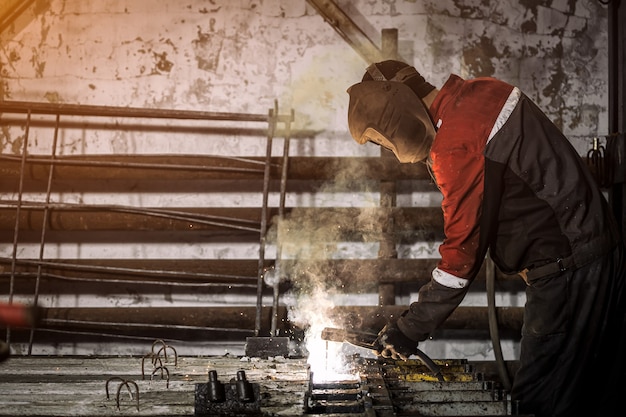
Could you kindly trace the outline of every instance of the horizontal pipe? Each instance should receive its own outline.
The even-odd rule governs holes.
[[[133,208],[126,209],[116,206],[68,205],[49,204],[46,228],[50,231],[80,231],[84,232],[115,231],[142,232],[159,231],[189,233],[197,231],[218,231],[239,230],[250,233],[251,237],[258,237],[261,212],[260,208],[235,207],[183,208],[162,209],[158,208]],[[358,240],[370,241],[377,238],[382,234],[381,225],[378,221],[382,216],[391,216],[394,220],[394,232],[399,235],[411,236],[420,232],[435,233],[442,229],[442,216],[440,208],[422,207],[370,208],[363,209],[350,207],[288,208],[284,211],[285,216],[291,215],[295,218],[310,219],[315,218],[321,224],[334,225],[333,239]],[[41,231],[46,205],[24,203],[19,210],[19,231]],[[0,241],[8,242],[15,225],[16,207],[5,205],[0,207],[0,231],[3,231]],[[368,217],[367,225],[371,230],[363,230],[357,219]],[[270,217],[278,216],[278,208],[270,208],[269,213]],[[413,219],[419,219],[420,225],[417,230]],[[287,234],[282,239],[290,239]]]
[[[333,308],[332,313],[334,317],[343,320],[345,328],[358,329],[364,328],[375,329],[381,329],[390,319],[399,317],[409,306],[364,307],[360,306],[342,306]],[[488,307],[458,307],[439,328],[446,330],[479,330],[484,331],[488,329]],[[520,333],[523,322],[523,307],[497,307],[499,325],[501,329]]]
[[[103,117],[118,117],[164,119],[191,120],[224,121],[269,122],[270,118],[269,114],[255,114],[220,112],[213,112],[167,109],[153,109],[147,108],[83,105],[62,103],[29,102],[23,101],[0,101],[0,113],[23,113],[72,116]],[[291,121],[292,115],[279,116],[275,117],[278,122]]]
[[[86,259],[45,261],[16,259],[14,272],[18,283],[26,283],[35,278],[37,273],[42,273],[42,278],[51,281],[69,281],[91,283],[117,283],[122,282],[138,285],[148,283],[157,284],[161,283],[174,286],[178,283],[191,286],[196,286],[215,284],[238,286],[255,284],[258,271],[258,263],[256,259],[209,260],[115,259]],[[313,274],[325,277],[332,277],[333,286],[345,292],[370,293],[378,291],[380,285],[409,284],[418,288],[430,281],[430,274],[439,259],[418,259],[392,258],[390,259],[351,259],[303,261],[287,260],[279,261],[281,278],[286,284],[307,279]],[[518,276],[499,274],[497,276],[497,284],[501,290],[522,292],[526,286]],[[11,276],[11,258],[0,258],[0,284]],[[485,271],[483,267],[476,278],[473,288],[481,289],[485,281]]]
[[[57,259],[51,260],[15,259],[16,272],[22,273],[37,272],[40,267],[43,272],[63,275],[74,278],[82,277],[89,278],[96,278],[104,280],[111,277],[123,277],[130,281],[137,277],[144,279],[148,277],[157,278],[177,279],[183,281],[200,281],[212,279],[217,279],[229,282],[238,282],[249,279],[256,279],[258,271],[258,261],[254,259],[115,259]],[[0,258],[0,277],[4,277],[10,272],[13,262],[12,258]]]
[[[176,155],[111,155],[55,156],[54,160],[45,155],[30,155],[25,160],[24,180],[46,182],[49,176],[50,165],[54,164],[54,181],[71,181],[77,184],[87,180],[134,180],[138,181],[179,180],[238,180],[263,179],[263,171],[264,158],[260,157],[237,158],[231,157]],[[302,180],[333,180],[349,168],[361,181],[372,180],[430,180],[430,176],[424,164],[401,164],[395,161],[385,162],[379,157],[306,157],[290,156],[286,175],[289,181]],[[0,187],[10,187],[11,180],[17,181],[20,177],[21,169],[21,156],[0,155],[0,173],[5,180]],[[281,179],[283,157],[273,157],[271,161],[271,179]]]
[[[67,307],[43,308],[41,314],[41,328],[86,329],[105,329],[109,330],[146,327],[186,326],[190,328],[213,328],[237,330],[255,328],[256,306],[245,306],[237,307],[227,306],[225,307],[154,307],[72,308]],[[343,306],[331,308],[327,315],[336,322],[343,321],[344,328],[357,330],[366,328],[371,329],[382,328],[391,317],[396,317],[409,307],[407,306]],[[440,329],[451,330],[484,330],[488,328],[488,314],[487,307],[458,307],[442,325]],[[497,309],[500,328],[520,333],[523,320],[523,307],[500,307]],[[295,325],[289,321],[287,307],[280,305],[277,310],[278,326],[281,331],[289,332]],[[263,307],[261,311],[262,329],[270,329],[272,307]]]

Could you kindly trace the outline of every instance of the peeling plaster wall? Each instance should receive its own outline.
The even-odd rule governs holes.
[[[0,97],[5,99],[124,106],[263,113],[277,100],[281,109],[296,109],[296,127],[345,135],[346,88],[359,79],[366,64],[304,0],[209,1],[123,0],[88,1],[72,0],[38,0],[30,11],[29,25],[8,28],[1,36],[0,59]],[[495,76],[519,86],[559,125],[582,153],[587,148],[590,137],[607,133],[607,10],[598,0],[454,1],[413,0],[375,1],[358,0],[338,2],[376,43],[383,28],[398,28],[401,56],[415,65],[434,85],[441,85],[451,71],[464,77]],[[11,137],[2,136],[2,149],[7,152]]]
[[[281,114],[295,109],[295,129],[310,131],[312,137],[295,140],[292,155],[378,155],[378,147],[354,145],[346,127],[347,88],[360,79],[367,64],[305,0],[190,0],[183,2],[176,0],[38,0],[15,25],[0,33],[0,99],[64,103],[265,114],[277,101]],[[562,129],[582,155],[587,152],[592,136],[607,134],[608,74],[607,9],[597,0],[527,0],[523,1],[453,0],[343,0],[337,2],[378,45],[382,28],[399,29],[399,54],[439,87],[451,72],[465,77],[494,76],[516,85],[537,102]],[[229,137],[228,148],[221,142],[208,143],[191,134],[173,142],[134,132],[83,132],[79,129],[61,133],[59,154],[104,153],[231,153],[235,155],[265,155],[265,142],[243,137]],[[113,247],[45,248],[49,256],[150,257],[255,257],[258,247],[231,247],[226,254],[224,249],[183,244],[176,246],[134,247],[127,251]],[[137,305],[172,305],[167,294],[161,299],[109,293],[105,299],[74,300],[50,299],[50,305]],[[427,347],[428,353],[443,357],[489,358],[492,353],[484,343],[461,343]],[[163,206],[190,205],[189,195],[125,196],[121,203]],[[354,195],[333,194],[325,201],[309,202],[309,196],[301,196],[287,205],[359,205],[365,201],[378,201],[377,195],[355,199]],[[222,204],[226,206],[259,206],[258,196],[221,196],[193,195],[196,204]],[[20,154],[24,133],[22,128],[0,126],[0,152]],[[50,153],[50,131],[33,130],[28,152]],[[398,195],[398,205],[438,205],[438,195]],[[180,305],[233,302],[228,299],[214,300],[198,294],[174,300]],[[437,246],[400,249],[405,257],[436,256]],[[101,195],[62,196],[65,202],[106,203]],[[523,299],[502,300],[498,304],[523,305]],[[515,346],[504,347],[507,358],[516,356]],[[358,247],[353,250],[375,253],[377,248]],[[467,305],[485,302],[468,298]],[[400,302],[409,303],[414,295],[408,295]],[[29,248],[36,258],[38,247]],[[376,295],[367,295],[376,303]]]

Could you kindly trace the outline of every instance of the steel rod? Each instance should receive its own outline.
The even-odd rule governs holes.
[[[77,159],[71,160],[54,160],[43,158],[31,157],[27,157],[26,162],[34,164],[44,164],[52,166],[85,166],[89,167],[93,166],[106,167],[128,168],[147,169],[156,169],[196,171],[218,171],[256,173],[260,173],[264,171],[263,169],[257,169],[238,167],[197,166],[170,164],[158,164],[142,163],[124,162],[106,161],[84,160]],[[257,164],[263,164],[262,162],[251,159],[227,157],[212,155],[207,155],[207,157]],[[0,155],[0,160],[14,160],[18,158],[8,155]]]
[[[182,287],[196,287],[200,288],[207,287],[250,288],[255,288],[257,287],[256,283],[252,284],[248,284],[228,282],[195,282],[169,281],[139,280],[117,279],[87,278],[81,277],[71,277],[63,275],[48,273],[41,273],[39,277],[59,280],[64,281],[102,283],[118,283],[165,286]],[[15,275],[22,278],[35,278],[38,276],[33,273],[19,273]]]
[[[73,270],[83,272],[110,273],[145,276],[163,277],[196,278],[226,278],[238,280],[249,279],[256,279],[256,277],[248,276],[220,274],[182,272],[176,271],[154,270],[138,269],[117,267],[105,266],[94,266],[44,261],[40,260],[36,261],[16,260],[16,265],[23,265],[41,267],[55,268],[63,270]],[[0,258],[0,263],[8,259],[6,258]],[[154,260],[147,260],[148,263]]]
[[[287,182],[287,178],[290,153],[290,139],[291,123],[289,121],[285,123],[285,129],[286,133],[284,138],[283,151],[283,160],[281,174],[279,208],[279,221],[284,219]],[[276,279],[273,285],[273,304],[271,328],[270,331],[273,336],[278,336],[277,322],[278,320],[278,311],[280,292],[280,283],[282,280],[282,273],[280,265],[282,256],[282,245],[277,241],[277,252],[275,262]],[[292,109],[292,119],[294,113]]]
[[[258,270],[258,279],[255,326],[254,332],[255,336],[259,336],[261,327],[262,293],[263,295],[263,276],[265,268],[265,255],[268,208],[269,186],[271,172],[270,165],[272,154],[272,147],[274,132],[276,125],[276,120],[275,116],[277,112],[277,106],[275,102],[275,108],[269,110],[268,121],[269,119],[268,133],[266,141],[266,163],[264,172],[261,217],[260,240]]]
[[[41,232],[39,256],[40,261],[44,259],[45,241],[50,209],[49,205],[50,201],[54,171],[54,166],[52,163],[50,166],[45,199],[44,212],[42,223]],[[37,276],[35,281],[35,285],[33,297],[33,305],[37,306],[39,302],[39,292],[42,269],[41,264],[37,268]],[[57,113],[51,152],[51,160],[55,160],[58,137],[60,116]],[[28,356],[32,355],[32,349],[35,331],[35,327],[31,327],[30,332],[28,350]]]
[[[8,302],[12,305],[13,299],[14,283],[15,261],[17,257],[17,253],[18,239],[20,227],[20,208],[23,196],[24,177],[25,167],[25,160],[27,153],[31,115],[30,110],[27,115],[23,145],[22,157],[21,161],[18,191],[18,200],[16,208],[16,216],[14,230],[12,253],[12,259],[14,260],[12,264],[12,270],[10,283],[9,298]],[[7,326],[6,335],[7,333],[6,340],[7,345],[10,345],[10,327]]]

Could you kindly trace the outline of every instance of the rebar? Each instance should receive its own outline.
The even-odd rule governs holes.
[[[133,395],[132,391],[130,387],[131,385],[135,388],[136,398],[136,403],[137,411],[139,411],[139,388],[136,382],[129,380],[124,379],[120,377],[112,377],[107,380],[105,388],[106,392],[106,398],[110,400],[109,391],[109,382],[119,380],[120,384],[118,387],[116,394],[116,401],[117,409],[120,410],[120,395],[122,387],[126,386],[128,390],[131,399],[133,399]]]
[[[49,208],[54,172],[54,165],[50,166],[45,199],[44,212],[41,231],[39,253],[39,260],[42,261],[44,256],[45,240],[50,210],[50,206]],[[33,304],[38,306],[40,284],[42,269],[41,265],[38,265],[33,298]],[[56,151],[58,138],[60,115],[57,114],[54,132],[51,153],[51,159],[54,160],[56,156]],[[30,330],[28,352],[29,357],[32,353],[32,348],[35,330],[35,325]]]
[[[154,353],[154,349],[156,345],[161,344],[160,348],[155,354],[158,356],[162,353],[165,360],[167,363],[167,349],[171,350],[174,354],[174,366],[177,366],[178,356],[176,349],[171,346],[167,345],[162,339],[158,339],[153,342],[151,351]]]
[[[9,305],[13,302],[14,289],[15,275],[14,277],[15,269],[15,260],[17,257],[17,251],[18,241],[20,222],[19,223],[20,215],[20,208],[23,195],[24,176],[25,168],[25,160],[27,153],[27,148],[29,136],[29,131],[31,116],[31,112],[28,110],[24,136],[20,173],[18,193],[18,201],[16,209],[16,217],[14,229],[14,235],[12,253],[12,258],[13,260],[11,268],[11,274],[9,294]],[[6,343],[10,345],[11,333],[11,328],[7,325],[6,334]]]
[[[270,168],[269,164],[272,156],[272,143],[277,120],[276,119],[277,110],[275,102],[275,108],[269,110],[268,115],[269,127],[266,142],[266,162],[263,180],[263,189],[261,215],[260,241],[258,267],[257,288],[256,314],[255,321],[255,327],[254,332],[256,337],[260,334],[261,322],[262,297],[263,293],[263,272],[265,265],[265,253],[268,210],[269,185],[270,179]]]

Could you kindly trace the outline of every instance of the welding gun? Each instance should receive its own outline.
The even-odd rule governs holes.
[[[380,351],[381,347],[377,342],[378,334],[374,333],[350,330],[334,328],[324,328],[321,333],[321,337],[323,340],[343,343],[348,343],[352,345],[374,351]],[[420,349],[416,349],[416,354],[419,358],[440,381],[444,381],[443,375],[439,366]]]

